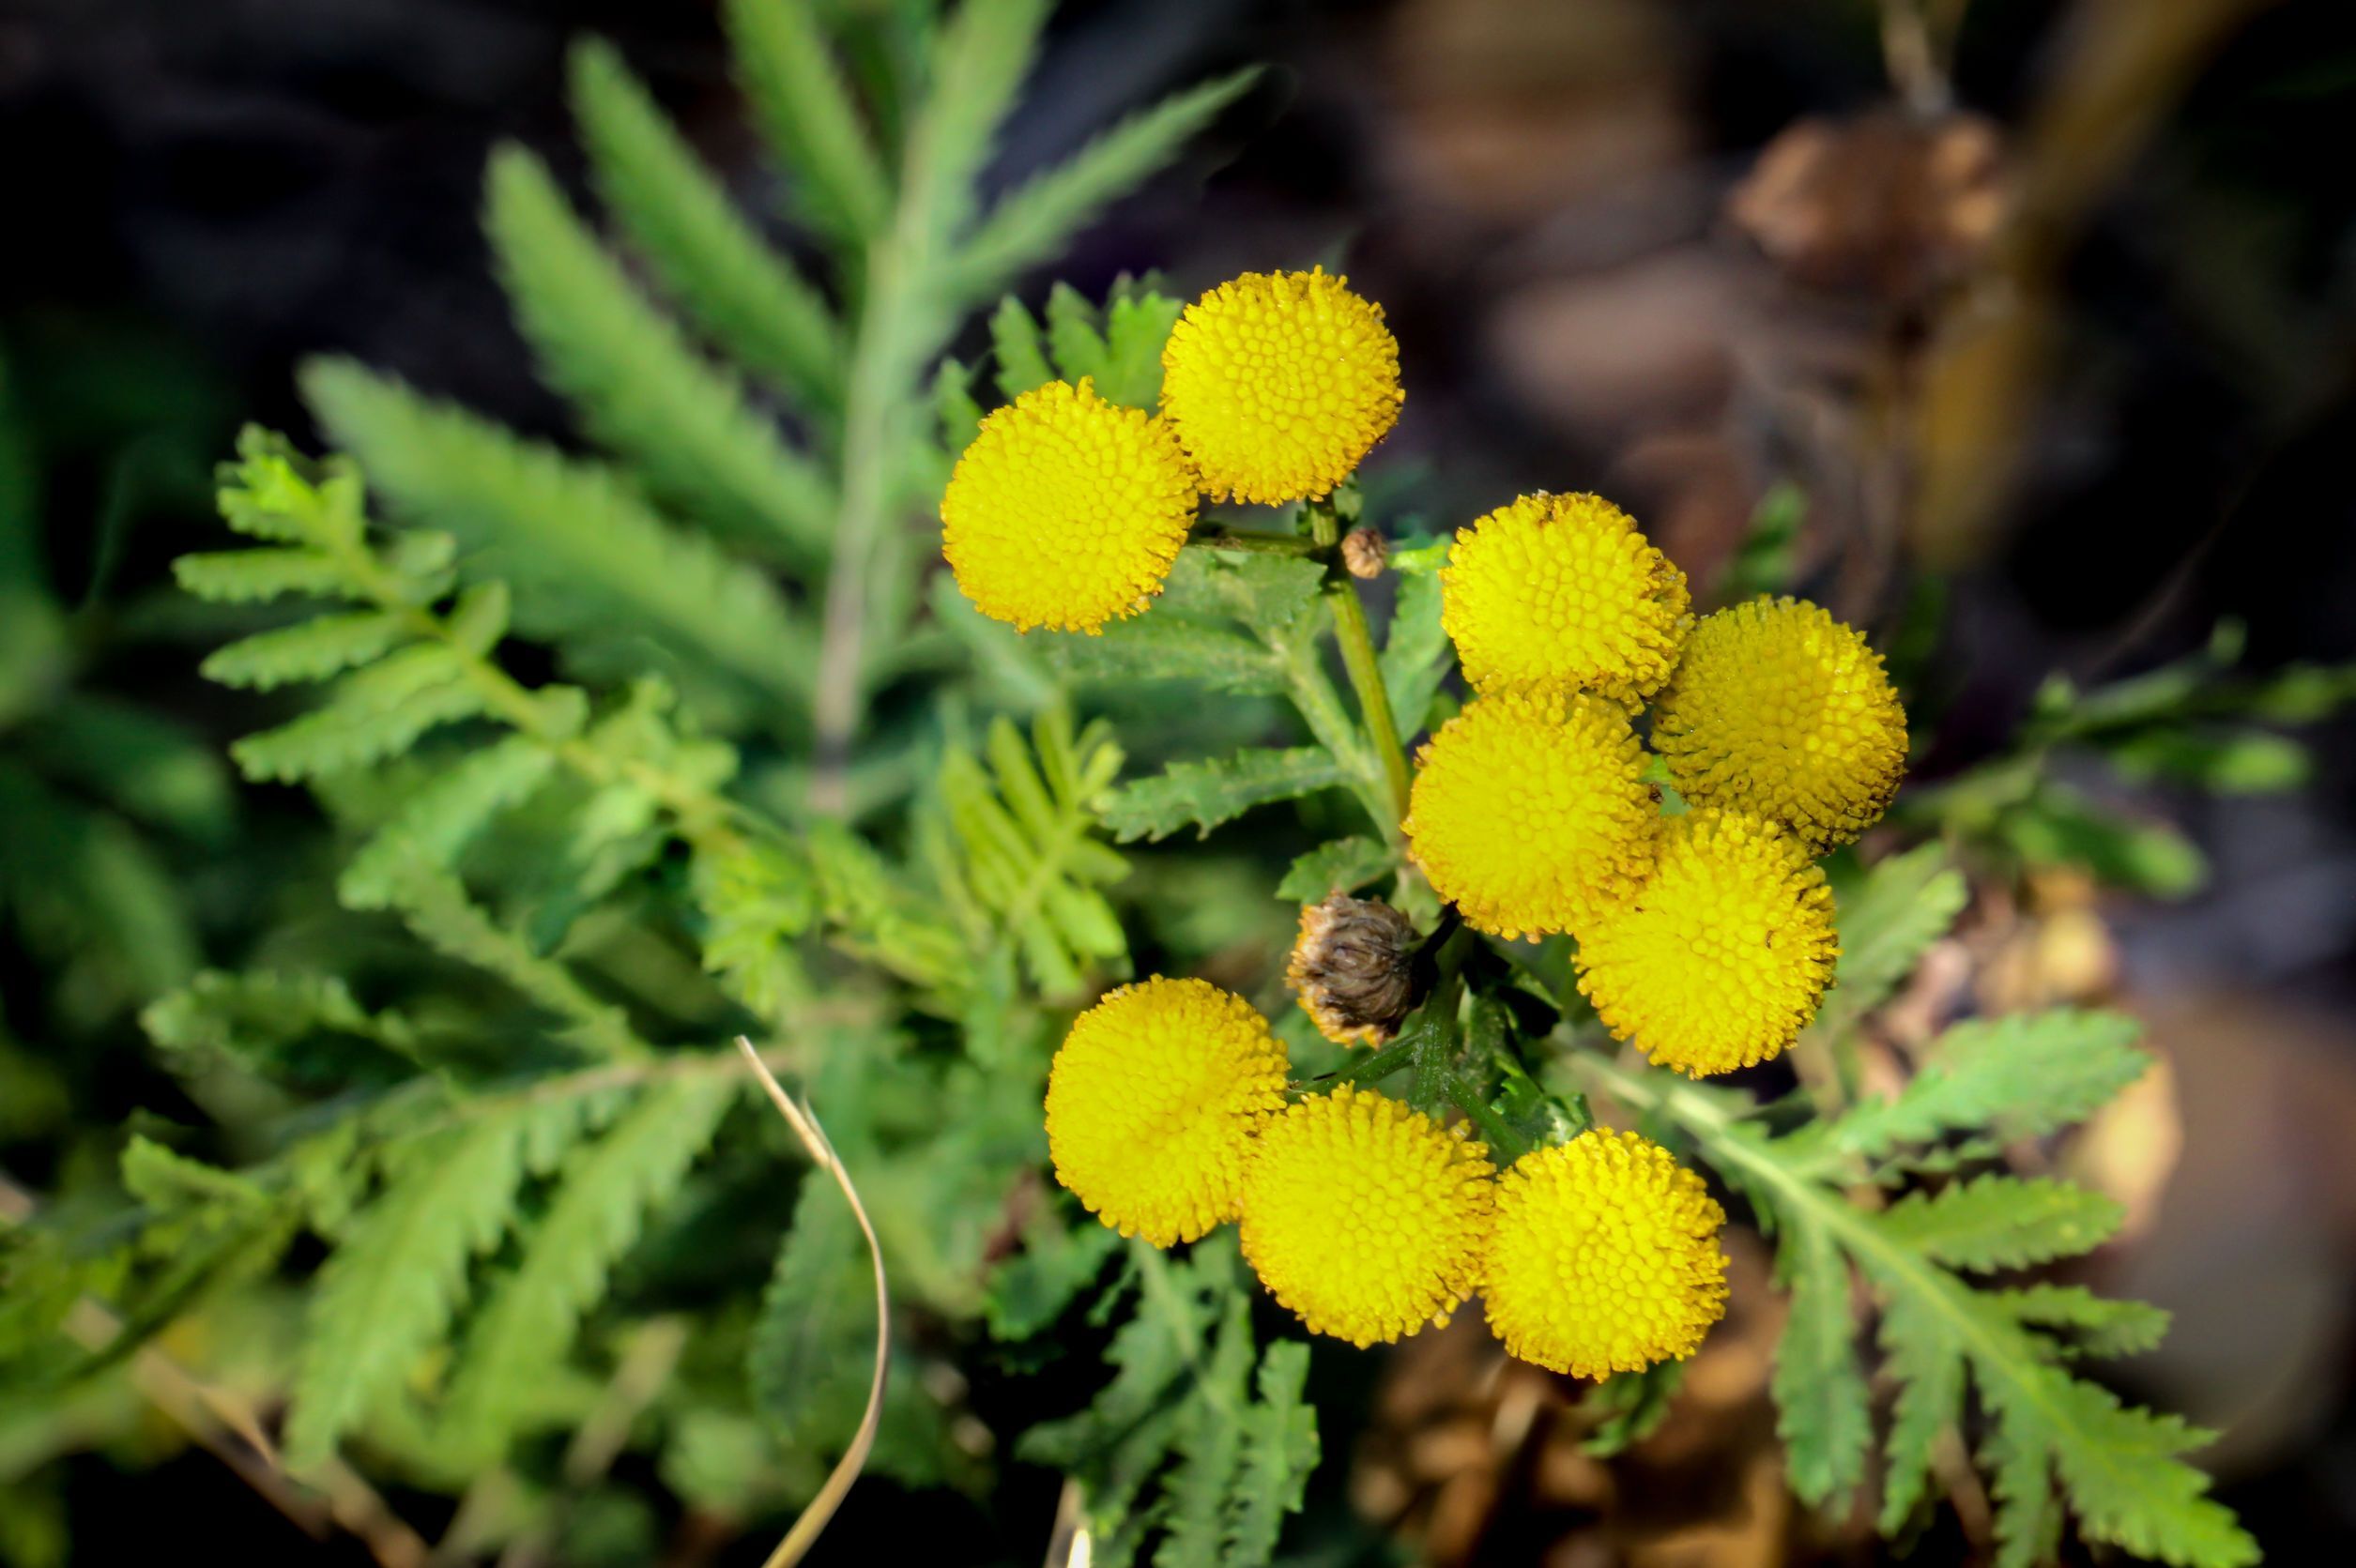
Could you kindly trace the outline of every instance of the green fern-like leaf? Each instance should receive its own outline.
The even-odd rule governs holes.
[[[932,836],[934,872],[953,892],[975,905],[987,929],[1014,944],[1034,983],[1049,997],[1076,994],[1091,967],[1125,967],[1127,947],[1119,921],[1099,890],[1127,875],[1126,860],[1095,837],[1096,819],[1092,805],[1118,773],[1123,754],[1100,723],[1075,738],[1068,716],[1058,708],[1040,716],[1028,744],[1010,720],[1002,717],[992,724],[987,744],[989,769],[960,747],[943,757],[937,793],[947,832]]]
[[[967,299],[987,298],[1021,272],[1059,253],[1071,237],[1113,202],[1173,160],[1182,147],[1250,85],[1259,73],[1253,69],[1217,79],[1174,95],[1109,129],[1065,162],[1036,175],[1000,202],[962,249],[958,282]]]
[[[1829,1125],[1798,1135],[1798,1141],[1837,1154],[1879,1159],[1898,1152],[1903,1146],[1931,1144],[1951,1133],[1989,1133],[2005,1139],[2037,1136],[2076,1123],[2142,1074],[2150,1059],[2133,1044],[2139,1031],[2134,1020],[2117,1014],[2060,1010],[1957,1025],[1933,1044],[1920,1073],[1894,1098],[1861,1104]]]
[[[473,550],[471,570],[516,587],[516,623],[528,633],[552,639],[609,639],[615,626],[631,626],[799,709],[804,706],[816,650],[808,629],[759,574],[727,558],[707,541],[666,525],[610,476],[342,360],[309,364],[301,381],[318,417],[396,502],[457,532]]]
[[[410,796],[393,820],[381,830],[352,858],[338,883],[339,897],[349,908],[373,909],[392,906],[400,880],[420,865],[449,870],[465,845],[499,813],[527,799],[556,769],[556,756],[534,737],[512,736],[473,753]]]
[[[786,259],[762,241],[611,47],[597,39],[577,44],[571,58],[572,101],[601,195],[675,297],[713,341],[795,394],[807,408],[831,409],[841,397],[844,354],[840,332],[823,300]]]
[[[581,1105],[561,1100],[483,1116],[470,1124],[424,1137],[404,1151],[382,1195],[369,1205],[324,1266],[310,1297],[305,1341],[294,1387],[287,1437],[290,1459],[300,1469],[315,1465],[396,1390],[417,1358],[445,1339],[465,1294],[468,1267],[498,1243],[513,1222],[529,1155],[578,1134]]]
[[[751,407],[734,376],[694,352],[673,325],[644,297],[584,225],[537,156],[511,144],[494,152],[487,177],[486,227],[518,319],[550,382],[575,402],[591,434],[630,460],[652,492],[695,516],[754,540],[780,541],[804,569],[823,565],[835,509],[823,475],[785,444],[773,421]]]
[[[316,974],[205,971],[188,984],[151,1002],[141,1013],[141,1025],[160,1049],[194,1066],[231,1060],[260,1076],[301,1085],[367,1077],[367,1053],[381,1052],[390,1058],[412,1058],[416,1048],[413,1026],[398,1012],[373,1012],[361,1007],[340,978]]]
[[[1156,777],[1128,782],[1112,792],[1103,807],[1104,819],[1123,843],[1140,838],[1159,840],[1192,825],[1202,837],[1213,828],[1263,803],[1297,798],[1348,783],[1351,774],[1324,748],[1315,746],[1276,750],[1246,750],[1227,758],[1177,763]]]
[[[376,661],[408,634],[397,617],[379,610],[320,616],[296,625],[246,637],[214,651],[199,667],[205,677],[223,684],[264,691],[297,682],[315,681]]]
[[[1835,887],[1841,948],[1833,984],[1812,1028],[1813,1040],[1833,1040],[1886,1000],[1917,966],[1924,952],[1949,930],[1967,901],[1968,891],[1962,873],[1950,864],[1944,847],[1935,843],[1880,860],[1849,886]]]
[[[1316,903],[1338,891],[1352,891],[1396,868],[1397,853],[1373,839],[1353,836],[1329,843],[1296,859],[1275,891],[1278,898],[1300,903]]]
[[[239,739],[230,753],[249,780],[292,782],[332,775],[405,752],[429,729],[484,712],[486,697],[455,650],[436,643],[408,647],[339,682],[327,705],[283,726]]]
[[[472,1328],[451,1386],[449,1418],[454,1438],[468,1453],[497,1454],[529,1404],[532,1384],[562,1364],[584,1316],[598,1302],[611,1271],[635,1242],[648,1213],[675,1194],[738,1091],[736,1079],[707,1076],[678,1079],[650,1088],[604,1135],[576,1149],[559,1173],[559,1187],[545,1214],[525,1238],[522,1258],[513,1272],[496,1285]]]
[[[884,168],[808,0],[729,0],[723,10],[738,75],[761,128],[796,179],[800,206],[825,229],[846,240],[859,242],[881,230],[890,206],[890,186]]]
[[[2114,1234],[2125,1212],[2114,1199],[2069,1182],[2045,1180],[2025,1180],[1999,1175],[1985,1175],[1949,1186],[1935,1194],[1912,1193],[1877,1217],[1880,1227],[1896,1242],[1949,1267],[1977,1271],[2023,1268],[2089,1251]]]

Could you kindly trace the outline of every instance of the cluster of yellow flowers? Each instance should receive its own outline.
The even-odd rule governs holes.
[[[1443,618],[1474,697],[1422,747],[1403,829],[1414,860],[1473,929],[1507,938],[1564,932],[1577,937],[1579,982],[1609,1029],[1661,1063],[1700,1077],[1773,1058],[1813,1019],[1838,956],[1831,898],[1815,857],[1863,833],[1894,795],[1907,746],[1905,716],[1880,662],[1859,634],[1810,603],[1763,598],[1695,620],[1685,577],[1618,508],[1594,495],[1522,496],[1458,532],[1442,573]],[[1050,1071],[1046,1120],[1057,1177],[1109,1225],[1167,1247],[1236,1220],[1245,1255],[1271,1293],[1312,1329],[1365,1345],[1415,1332],[1478,1293],[1509,1353],[1554,1369],[1599,1377],[1691,1354],[1725,1305],[1722,1212],[1696,1176],[1644,1137],[1599,1128],[1495,1170],[1485,1145],[1380,1093],[1349,1085],[1288,1101],[1286,1050],[1250,1004],[1202,981],[1156,979],[1112,992],[1075,1023]],[[1085,382],[1040,387],[987,418],[956,466],[943,501],[944,551],[962,589],[984,613],[1017,625],[1096,632],[1158,594],[1204,496],[1272,504],[1328,496],[1394,424],[1402,400],[1397,349],[1378,308],[1320,271],[1241,276],[1187,306],[1170,335],[1156,414],[1109,404]],[[1329,1037],[1372,1044],[1409,1000],[1400,970],[1362,977],[1311,1013]],[[1363,948],[1398,958],[1415,939],[1395,910],[1327,908]],[[1656,756],[1688,809],[1665,817],[1649,779]],[[1292,980],[1308,995],[1311,965],[1296,952]],[[1650,704],[1649,750],[1634,724]]]
[[[1507,937],[1568,932],[1577,938],[1580,984],[1611,1031],[1661,1063],[1698,1077],[1772,1058],[1813,1019],[1839,955],[1829,891],[1813,857],[1859,836],[1893,797],[1907,751],[1905,714],[1879,660],[1858,632],[1808,602],[1761,597],[1693,621],[1684,578],[1620,510],[1594,495],[1526,495],[1458,532],[1442,575],[1444,619],[1476,698],[1424,746],[1405,828],[1416,861],[1474,928]],[[1645,781],[1648,758],[1630,720],[1652,702],[1651,742],[1690,812],[1664,818]]]
[[[1476,1292],[1509,1354],[1558,1371],[1597,1378],[1690,1355],[1724,1309],[1726,1259],[1716,1241],[1724,1216],[1696,1176],[1640,1135],[1599,1129],[1525,1156],[1499,1175],[1484,1145],[1377,1092],[1346,1085],[1284,1104],[1287,1053],[1247,1002],[1201,980],[1155,979],[1111,992],[1075,1024],[1052,1064],[1046,1125],[1058,1179],[1107,1225],[1161,1246],[1197,1239],[1228,1219],[1239,1222],[1242,1251],[1274,1298],[1313,1330],[1363,1346],[1395,1340],[1439,1322]]]
[[[1379,308],[1319,268],[1307,273],[1247,274],[1212,290],[1184,311],[1164,349],[1161,405],[1157,416],[1107,403],[1087,380],[1041,386],[989,415],[956,466],[943,499],[944,553],[962,590],[984,614],[1017,626],[1098,632],[1107,622],[1140,613],[1160,589],[1205,495],[1273,505],[1329,495],[1395,423],[1402,401],[1397,347]]]

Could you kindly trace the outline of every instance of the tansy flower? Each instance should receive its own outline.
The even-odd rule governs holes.
[[[1551,689],[1590,691],[1635,708],[1670,677],[1688,621],[1690,601],[1685,575],[1645,538],[1626,513],[1595,495],[1522,496],[1457,532],[1442,577],[1444,626],[1455,643],[1467,679],[1476,690]]]
[[[1598,1128],[1562,1145],[1535,1151],[1516,1162],[1497,1182],[1495,1220],[1482,1292],[1488,1320],[1511,1355],[1553,1370],[1597,1378],[1689,1356],[1725,1311],[1727,1259],[1716,1242],[1725,1215],[1694,1174],[1679,1165],[1663,1149],[1636,1134]]]
[[[1248,273],[1218,286],[1186,308],[1165,344],[1162,409],[1214,498],[1274,504],[1328,495],[1393,426],[1402,401],[1396,341],[1385,326],[1383,311],[1320,268],[1307,273]]]
[[[1593,696],[1507,692],[1478,697],[1423,746],[1405,828],[1414,854],[1436,890],[1477,930],[1507,937],[1570,930],[1587,914],[1625,898],[1649,867],[1660,817],[1640,775],[1645,760],[1624,711]]]
[[[1579,984],[1614,1037],[1636,1043],[1656,1062],[1698,1077],[1746,1066],[1779,1054],[1811,1019],[1830,980],[1837,952],[1832,903],[1824,875],[1792,833],[1761,818],[1706,809],[1665,820],[1655,870],[1630,901],[1599,914],[1579,932]]]
[[[1046,1101],[1046,1126],[1057,1178],[1108,1225],[1159,1246],[1195,1240],[1234,1214],[1245,1157],[1259,1125],[1279,1107],[1289,1069],[1286,1053],[1261,1015],[1243,999],[1201,980],[1155,978],[1113,991],[1076,1021],[1052,1063]]]
[[[1905,714],[1881,662],[1858,632],[1810,602],[1762,598],[1706,616],[1692,631],[1676,671],[1656,702],[1651,738],[1689,801],[1753,813],[1791,827],[1816,854],[1857,838],[1881,814],[1898,787],[1908,746]]]
[[[1299,1101],[1265,1125],[1244,1177],[1240,1235],[1243,1252],[1273,1296],[1312,1330],[1363,1346],[1415,1333],[1428,1323],[1440,1322],[1476,1288],[1492,1206],[1492,1170],[1482,1146],[1378,1093],[1343,1085],[1330,1094]]]
[[[1167,423],[1105,401],[1084,378],[1077,387],[1058,382],[1037,388],[987,417],[954,470],[941,503],[945,554],[960,587],[984,614],[1026,631],[1036,626],[1097,632],[1107,621],[1137,614],[1157,594],[1197,514],[1199,498],[1192,472]]]
[[[1420,939],[1407,917],[1387,904],[1338,892],[1303,909],[1299,936],[1287,966],[1287,982],[1323,1035],[1337,1043],[1379,1044],[1395,1035],[1413,1000],[1413,957]]]

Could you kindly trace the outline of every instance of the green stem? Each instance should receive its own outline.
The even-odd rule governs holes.
[[[1448,1097],[1477,1127],[1500,1167],[1512,1165],[1529,1151],[1529,1144],[1489,1105],[1460,1074],[1449,1073],[1446,1085]]]
[[[1342,572],[1330,572],[1325,589],[1343,662],[1361,708],[1365,728],[1383,769],[1392,814],[1392,829],[1406,816],[1410,801],[1411,775],[1394,719],[1370,630],[1354,579]],[[1308,509],[1315,546],[1329,551],[1339,538],[1339,521],[1329,500],[1310,503]]]

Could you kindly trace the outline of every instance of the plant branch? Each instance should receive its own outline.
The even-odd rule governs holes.
[[[1408,813],[1412,779],[1396,725],[1367,617],[1354,577],[1329,570],[1325,589],[1343,662],[1357,698],[1366,730],[1383,772],[1388,794],[1391,818],[1385,835],[1396,838],[1399,824]],[[1308,509],[1314,541],[1321,550],[1330,551],[1339,540],[1340,524],[1330,500],[1310,503]]]

